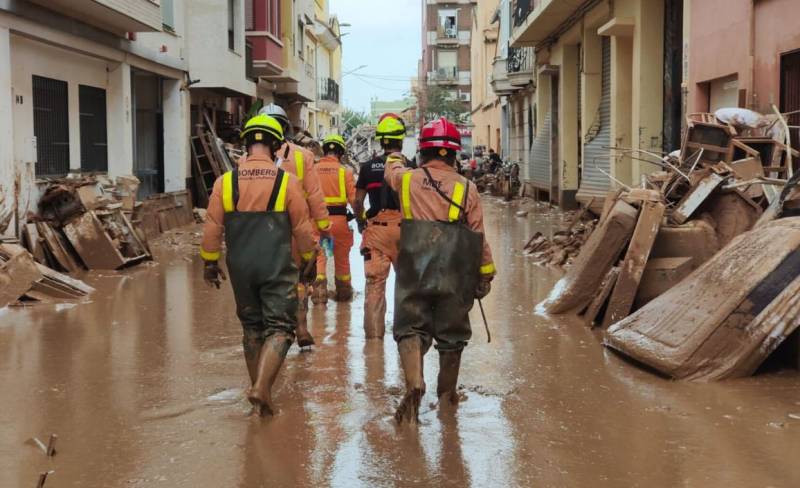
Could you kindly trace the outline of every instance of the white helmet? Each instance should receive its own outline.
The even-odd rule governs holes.
[[[277,119],[284,126],[284,130],[291,127],[290,121],[288,116],[284,109],[278,105],[274,103],[270,103],[259,110],[259,114],[267,115]]]

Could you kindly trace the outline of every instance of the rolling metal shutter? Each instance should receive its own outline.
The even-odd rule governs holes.
[[[551,143],[550,139],[551,125],[551,114],[549,110],[545,115],[544,120],[544,124],[540,127],[536,136],[533,142],[530,170],[531,179],[536,187],[549,190],[550,188],[551,170],[550,166],[551,152]]]
[[[610,41],[609,37],[602,37],[602,83],[599,116],[596,120],[586,120],[590,128],[590,133],[584,146],[583,164],[581,181],[578,198],[587,200],[592,197],[605,197],[610,187],[610,180],[600,169],[610,174],[610,152],[607,148],[610,144],[611,133],[610,128],[610,70],[611,66],[610,59]],[[592,113],[589,117],[595,118]],[[592,129],[591,126],[600,126]]]

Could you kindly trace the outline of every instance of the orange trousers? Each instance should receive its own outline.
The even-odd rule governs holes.
[[[349,227],[346,216],[338,215],[330,216],[331,226],[330,233],[333,240],[333,252],[335,275],[335,279],[340,281],[347,282],[351,282],[350,263],[349,254],[354,242],[353,232]],[[317,280],[327,279],[326,273],[327,257],[323,251],[318,254],[317,263]]]
[[[361,251],[365,261],[365,273],[366,277],[364,326],[366,338],[382,338],[385,333],[386,296],[386,284],[391,268],[397,257],[400,234],[401,214],[395,211],[383,211],[369,221],[363,236]]]

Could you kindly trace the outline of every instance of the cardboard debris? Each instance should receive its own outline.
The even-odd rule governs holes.
[[[751,375],[776,347],[800,325],[800,216],[779,220],[739,236],[709,261],[680,283],[629,317],[610,327],[605,336],[605,344],[669,376],[680,379],[717,380]]]
[[[582,311],[589,304],[609,270],[616,262],[632,234],[638,214],[637,209],[618,199],[606,219],[594,230],[575,261],[564,277],[556,284],[549,297],[540,305],[543,311],[553,314]]]

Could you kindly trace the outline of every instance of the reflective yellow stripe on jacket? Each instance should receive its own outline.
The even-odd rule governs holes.
[[[411,210],[410,191],[410,186],[412,174],[411,172],[407,172],[402,175],[401,190],[401,204],[402,208],[403,218],[409,220],[413,218]]]
[[[338,176],[339,184],[339,195],[332,197],[325,197],[325,202],[329,204],[347,204],[346,181],[346,170],[343,168],[339,168]]]
[[[226,213],[234,212],[236,210],[234,200],[233,177],[232,172],[227,172],[223,175],[222,186],[222,194],[223,208]],[[275,212],[284,212],[286,208],[286,196],[288,185],[289,177],[287,173],[283,173],[282,181],[275,183],[280,185],[274,209]]]
[[[461,210],[464,206],[464,202],[463,202],[465,191],[465,187],[463,183],[456,182],[454,187],[452,199],[454,203],[450,207],[448,216],[450,222],[455,222],[459,220],[460,216]]]
[[[304,157],[302,151],[296,150],[294,153],[296,165],[296,176],[301,183],[304,179]]]
[[[226,213],[235,211],[235,206],[233,196],[233,175],[231,171],[224,173],[222,180],[222,196],[223,208]]]

